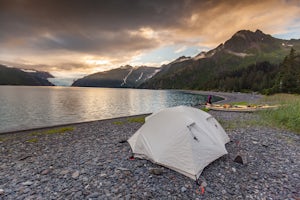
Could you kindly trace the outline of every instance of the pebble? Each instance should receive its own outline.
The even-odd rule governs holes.
[[[97,198],[100,194],[97,192],[95,192],[87,196],[88,200],[90,198]]]
[[[205,190],[206,191],[210,193],[211,193],[215,192],[209,187],[206,187]]]
[[[50,170],[48,169],[46,169],[42,171],[41,174],[42,175],[46,175],[50,173]]]
[[[77,178],[78,178],[80,173],[78,172],[80,171],[76,171],[72,174],[72,178],[76,179]]]
[[[206,187],[207,185],[207,184],[204,180],[201,184],[201,186]]]
[[[159,168],[150,168],[149,171],[151,174],[158,175],[162,175],[163,173],[163,169]]]
[[[130,171],[128,168],[118,167],[117,170],[126,171]]]
[[[26,186],[30,186],[34,183],[30,181],[25,181],[27,182],[23,182],[22,185]]]
[[[62,175],[65,175],[69,173],[69,170],[63,170],[59,173]]]
[[[182,188],[181,186],[181,192],[186,192],[187,190],[187,188],[183,186]]]
[[[234,162],[244,165],[242,164],[247,164],[247,159],[245,155],[244,154],[240,154],[240,153],[235,157]]]
[[[121,126],[113,123],[116,119],[78,124],[73,132],[64,134],[43,135],[39,136],[38,143],[29,143],[23,142],[31,139],[30,132],[18,133],[13,133],[8,136],[14,138],[1,143],[0,174],[0,199],[134,199],[266,199],[270,197],[278,199],[294,198],[300,196],[299,187],[299,159],[300,147],[297,142],[288,141],[300,141],[300,135],[283,130],[266,127],[259,127],[252,125],[238,126],[248,121],[258,120],[254,113],[237,113],[209,111],[222,125],[229,121],[236,123],[233,128],[225,129],[231,140],[226,146],[228,153],[210,164],[204,169],[201,175],[201,184],[205,191],[203,195],[199,194],[199,186],[191,179],[170,169],[155,164],[149,161],[137,158],[133,160],[128,159],[131,155],[131,149],[128,143],[117,143],[122,140],[127,139],[140,127],[142,123],[127,123]],[[234,162],[234,156],[239,152],[247,152],[247,165],[242,165]],[[19,162],[20,155],[33,155],[29,158]],[[235,141],[240,141],[239,147]],[[253,145],[253,141],[258,143]]]

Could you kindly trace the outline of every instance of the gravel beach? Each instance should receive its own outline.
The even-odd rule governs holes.
[[[0,135],[0,199],[116,199],[254,199],[300,199],[300,136],[292,132],[271,127],[262,127],[252,122],[261,120],[255,113],[247,113],[211,111],[209,112],[222,124],[231,140],[226,146],[229,153],[215,161],[205,168],[201,175],[200,180],[203,190],[191,179],[171,170],[141,159],[130,159],[131,153],[130,145],[125,141],[143,124],[139,120],[146,115],[89,122],[69,125],[67,131],[62,133],[50,132],[45,129],[4,134]],[[260,95],[251,95],[224,93],[209,93],[227,98],[222,102],[241,101],[247,99],[259,100]],[[245,163],[241,164],[233,161],[237,154],[241,155]]]

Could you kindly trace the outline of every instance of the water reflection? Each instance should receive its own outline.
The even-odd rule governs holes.
[[[199,95],[186,94],[178,91],[158,90],[117,89],[105,88],[84,88],[62,87],[41,87],[19,86],[0,86],[0,132],[46,126],[69,123],[103,119],[131,115],[155,112],[163,108],[179,105],[193,105],[204,101],[204,97]]]

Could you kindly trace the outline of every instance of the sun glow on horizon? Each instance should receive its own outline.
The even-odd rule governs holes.
[[[58,2],[51,0],[44,0],[40,5],[31,0],[26,1],[12,0],[0,1],[0,22],[1,26],[0,33],[0,64],[25,69],[31,69],[49,72],[59,78],[79,78],[88,74],[111,70],[125,65],[158,67],[171,62],[182,56],[194,57],[203,51],[208,51],[223,43],[239,30],[247,30],[254,31],[258,29],[267,34],[284,39],[299,39],[300,27],[300,7],[299,0],[273,0],[255,1],[251,0],[237,1],[232,5],[229,0],[223,1],[214,0],[206,1],[193,0],[171,1],[132,1],[128,0],[111,2],[107,1],[77,1],[71,2],[64,0]]]
[[[85,63],[91,65],[111,65],[111,62],[109,60],[105,59],[94,59],[93,57],[87,56],[89,57],[85,57],[84,60]]]

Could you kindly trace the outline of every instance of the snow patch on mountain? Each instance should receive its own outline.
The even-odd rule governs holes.
[[[144,73],[142,72],[139,77],[136,81],[137,83],[140,79],[141,81],[141,77],[142,78]]]
[[[32,73],[36,73],[38,71],[27,69],[19,69],[22,70],[23,72]]]
[[[190,60],[192,58],[183,56],[179,58],[172,62],[170,63],[177,63],[182,62],[188,60]]]
[[[238,52],[234,52],[230,50],[226,50],[226,52],[232,55],[233,55],[244,58],[244,57],[249,56],[253,56],[253,54],[242,53]]]
[[[123,82],[121,85],[122,86],[126,84],[127,79],[133,71],[133,69],[132,67],[128,74],[124,77]]]
[[[202,52],[199,54],[194,57],[193,56],[193,60],[197,60],[201,59],[206,58],[205,52]]]
[[[289,43],[285,44],[287,43],[282,43],[282,46],[287,47],[293,47],[293,44],[287,44]]]
[[[154,73],[151,74],[146,78],[149,79],[151,78],[158,73],[160,70],[161,72],[161,68],[156,70],[155,69]]]
[[[206,54],[206,57],[209,58],[213,56],[216,52],[218,50],[212,50]]]

